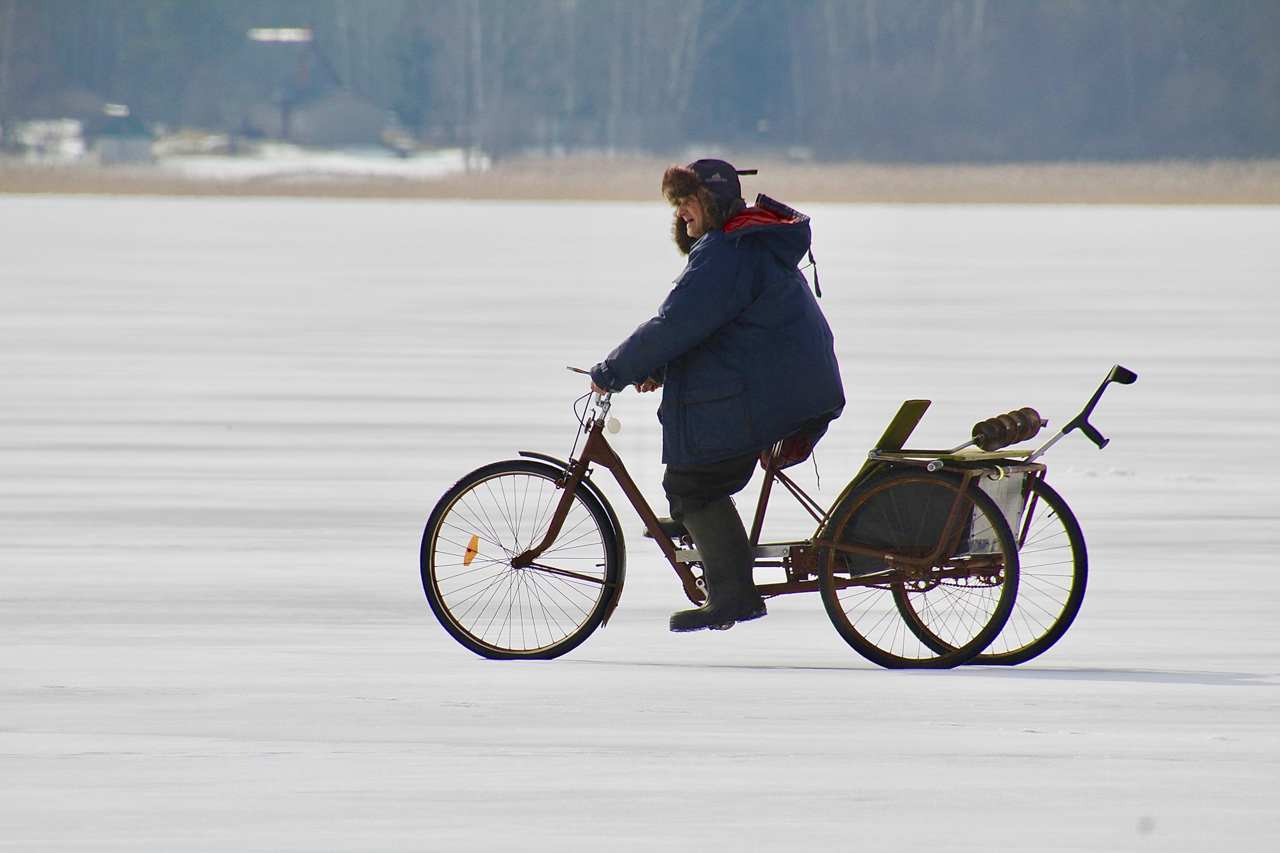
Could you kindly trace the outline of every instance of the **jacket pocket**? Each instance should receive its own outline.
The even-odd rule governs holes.
[[[752,437],[743,377],[736,376],[687,389],[682,396],[682,400],[689,443],[694,453],[699,455],[721,451],[750,452]]]
[[[741,394],[744,388],[744,379],[740,376],[735,376],[726,379],[685,389],[682,396],[685,405],[694,405],[719,400]]]

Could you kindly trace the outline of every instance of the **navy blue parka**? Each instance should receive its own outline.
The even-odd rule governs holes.
[[[590,373],[599,387],[616,391],[654,376],[662,378],[663,463],[675,468],[689,468],[757,452],[795,432],[813,418],[842,409],[845,401],[831,331],[798,265],[811,246],[809,218],[762,195],[755,205],[732,217],[723,228],[707,232],[691,248],[687,264],[655,317],[642,324]]]

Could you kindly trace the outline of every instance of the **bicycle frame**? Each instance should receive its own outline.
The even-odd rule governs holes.
[[[591,419],[586,426],[587,439],[578,458],[569,460],[564,477],[558,484],[565,490],[552,517],[547,531],[541,542],[513,559],[513,567],[529,566],[554,543],[568,514],[575,493],[589,473],[590,465],[597,464],[609,470],[674,569],[691,601],[701,603],[706,597],[688,561],[681,559],[671,539],[663,533],[657,516],[628,472],[625,466],[604,436],[605,415],[608,409],[605,403],[602,413]]]
[[[871,578],[840,579],[839,586],[909,582],[923,576],[925,569],[943,567],[930,575],[935,578],[967,578],[986,570],[999,570],[1001,560],[968,559],[963,566],[946,567],[942,555],[953,552],[964,529],[960,522],[966,486],[980,471],[961,470],[962,481],[943,528],[947,532],[927,556],[886,555],[880,550],[818,537],[831,515],[781,470],[777,444],[763,453],[764,477],[748,541],[755,555],[754,567],[781,567],[787,576],[784,582],[756,585],[762,597],[819,591],[819,550],[826,549],[889,560],[887,569]],[[705,600],[705,591],[690,564],[698,559],[696,549],[678,549],[663,531],[657,516],[604,435],[608,398],[598,398],[597,413],[584,424],[587,437],[580,455],[565,466],[565,476],[557,483],[564,491],[541,542],[512,559],[513,567],[530,567],[557,539],[570,509],[575,492],[589,475],[592,463],[609,470],[679,578],[690,601],[698,605]],[[802,541],[761,545],[759,540],[774,482],[780,483],[819,524],[814,538]],[[847,492],[862,480],[860,476],[832,504],[838,507]]]

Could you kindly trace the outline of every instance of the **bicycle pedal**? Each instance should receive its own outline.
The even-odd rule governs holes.
[[[659,524],[663,533],[668,537],[678,543],[682,543],[684,539],[688,536],[687,530],[682,522],[675,521],[669,518],[659,518]],[[642,534],[644,537],[652,539],[654,534],[646,527]]]

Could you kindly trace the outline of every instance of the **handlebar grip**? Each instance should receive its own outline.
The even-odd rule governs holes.
[[[1109,442],[1101,433],[1086,420],[1082,419],[1076,419],[1070,423],[1063,433],[1068,432],[1074,428],[1078,428],[1100,449],[1104,448]]]

